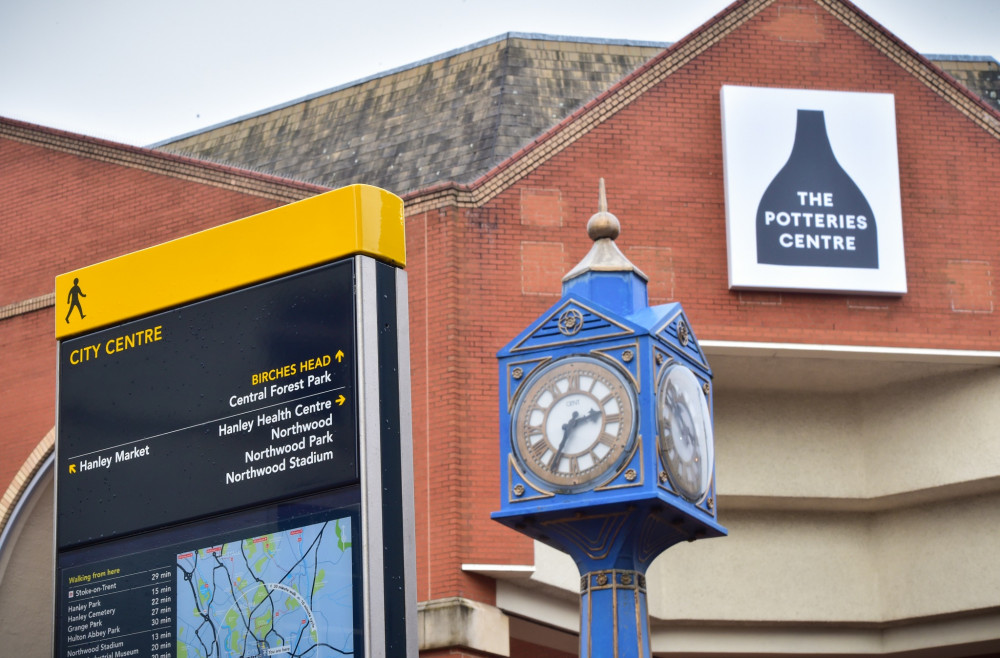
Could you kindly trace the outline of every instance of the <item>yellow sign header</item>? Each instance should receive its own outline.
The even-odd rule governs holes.
[[[55,277],[56,337],[61,339],[353,255],[365,254],[405,268],[404,216],[402,200],[388,191],[365,185],[352,185]]]

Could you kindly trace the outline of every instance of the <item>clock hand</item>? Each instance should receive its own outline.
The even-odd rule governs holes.
[[[570,420],[562,426],[564,432],[562,438],[555,454],[549,465],[549,470],[554,472],[557,468],[569,438],[573,430],[580,421],[578,412],[574,411]]]
[[[584,422],[588,422],[596,420],[601,416],[600,411],[596,409],[592,409],[591,411],[581,417],[578,412],[574,411],[572,417],[567,423],[563,425],[564,433],[559,445],[556,453],[549,465],[550,471],[554,472],[557,468],[565,448],[572,433],[575,428]]]
[[[680,406],[676,413],[679,427],[679,433],[688,446],[693,452],[697,453],[698,449],[697,432],[694,421],[690,414],[690,412],[686,406]]]

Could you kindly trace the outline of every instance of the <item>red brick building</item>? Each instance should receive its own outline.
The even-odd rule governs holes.
[[[623,222],[618,245],[649,277],[650,303],[681,300],[714,370],[719,517],[730,537],[671,548],[649,572],[652,647],[655,655],[993,655],[1000,649],[1000,445],[995,436],[1000,357],[994,271],[1000,258],[1000,113],[845,1],[739,1],[471,182],[443,182],[406,193],[418,584],[422,655],[559,656],[574,653],[576,574],[568,559],[489,520],[499,506],[496,351],[560,297],[560,278],[588,252],[585,222],[597,209],[597,179],[606,178],[610,210]],[[0,127],[6,243],[0,263],[0,328],[9,380],[4,401],[0,482],[11,484],[3,500],[6,572],[0,572],[0,612],[4,619],[47,574],[24,555],[47,516],[44,460],[52,445],[54,364],[52,275],[319,192],[320,187],[4,121]],[[727,278],[727,222],[720,90],[724,85],[893,95],[907,292],[889,296],[732,289]]]

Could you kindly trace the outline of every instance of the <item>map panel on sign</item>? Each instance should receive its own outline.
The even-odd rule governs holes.
[[[344,488],[141,534],[111,542],[104,542],[61,553],[57,575],[56,655],[65,658],[191,658],[199,656],[345,656],[360,653],[362,612],[360,580],[364,559],[359,540],[360,506],[357,488]]]
[[[192,658],[215,656],[342,656],[354,654],[354,618],[352,581],[351,518],[344,518],[183,552],[177,555],[177,655]]]

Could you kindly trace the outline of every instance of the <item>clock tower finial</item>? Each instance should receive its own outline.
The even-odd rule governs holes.
[[[587,224],[588,235],[594,242],[588,254],[569,272],[563,277],[563,296],[573,293],[587,298],[620,299],[624,305],[618,311],[627,314],[644,307],[648,306],[647,283],[648,277],[623,254],[614,241],[620,233],[621,225],[617,217],[608,211],[607,198],[604,179],[600,178],[598,212],[591,216]],[[612,287],[618,293],[610,296],[604,293]]]
[[[599,210],[589,220],[587,226],[588,235],[595,241],[604,238],[615,240],[618,236],[620,232],[620,222],[616,216],[608,212],[608,207],[606,193],[605,182],[602,177],[599,181]]]

